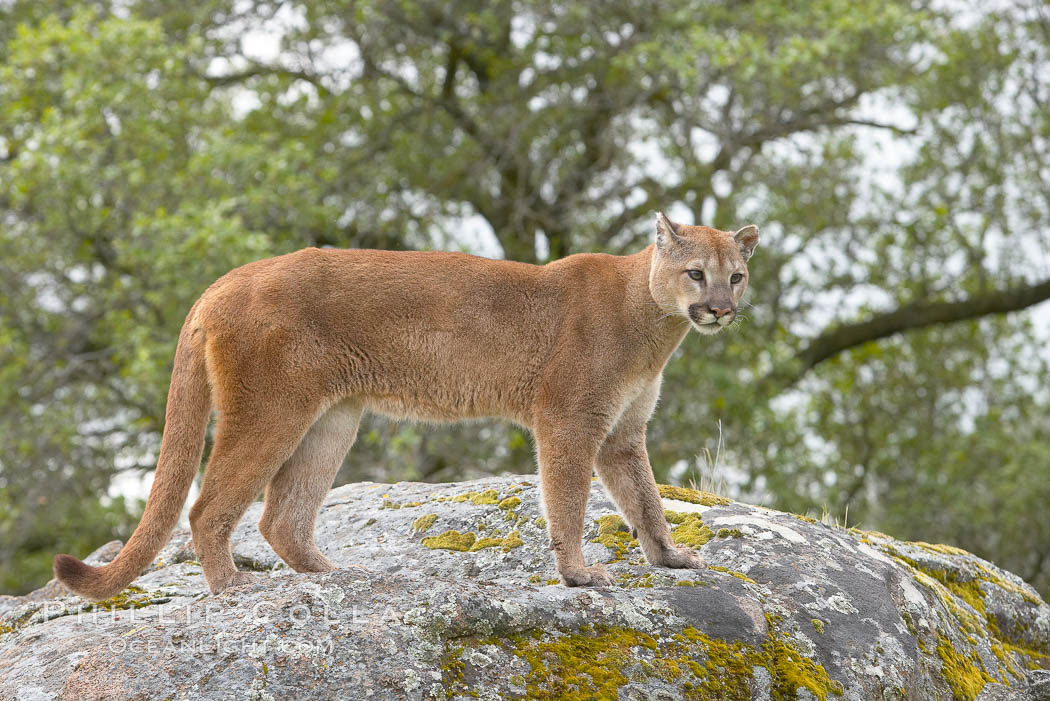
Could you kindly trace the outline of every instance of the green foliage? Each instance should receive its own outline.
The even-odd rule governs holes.
[[[296,7],[280,3],[19,0],[0,4],[0,501],[1,586],[19,592],[44,581],[49,553],[66,549],[80,555],[127,530],[133,519],[121,502],[101,499],[118,472],[153,469],[175,339],[189,306],[216,277],[243,262],[308,246],[478,249],[534,263],[578,251],[630,252],[648,243],[656,208],[728,229],[755,220],[764,240],[752,263],[750,302],[739,328],[714,338],[689,337],[669,366],[648,446],[659,481],[691,478],[680,467],[724,432],[721,481],[736,495],[799,511],[825,508],[902,537],[953,543],[987,556],[1050,592],[1050,535],[1041,514],[1050,496],[1046,332],[1024,313],[934,327],[921,323],[807,366],[805,355],[837,328],[919,303],[974,298],[1044,280],[1050,240],[1050,39],[1038,14],[1020,2],[965,13],[902,1],[580,3],[321,0]],[[438,430],[369,420],[339,479],[454,479],[535,468],[531,441],[522,430],[490,422]],[[244,36],[278,38],[281,55],[262,55]]]
[[[56,553],[69,552],[88,553],[114,538],[128,539],[141,513],[141,504],[128,505],[123,498],[99,500],[99,494],[76,490],[55,491],[46,489],[27,494],[0,488],[0,547],[4,548],[0,561],[0,590],[7,592],[24,592],[28,586],[37,586],[51,578],[51,563]],[[46,518],[40,518],[40,512],[47,514]]]

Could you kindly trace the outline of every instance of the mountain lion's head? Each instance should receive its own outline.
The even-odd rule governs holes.
[[[656,213],[656,245],[651,265],[649,287],[654,300],[666,313],[680,315],[688,319],[699,333],[714,334],[736,320],[737,306],[748,286],[747,263],[759,241],[758,228],[751,224],[733,233],[702,226],[688,226],[672,222],[662,213]]]

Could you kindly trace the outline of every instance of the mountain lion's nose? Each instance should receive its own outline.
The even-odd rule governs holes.
[[[730,313],[732,309],[728,307],[716,307],[708,305],[708,311],[713,314],[716,318],[720,318]]]

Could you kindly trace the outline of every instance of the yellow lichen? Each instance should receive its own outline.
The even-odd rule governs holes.
[[[686,628],[676,639],[693,643],[702,649],[704,654],[702,669],[690,666],[697,679],[694,683],[696,694],[688,697],[702,699],[748,699],[752,697],[749,683],[755,667],[764,667],[770,675],[770,696],[774,699],[795,699],[799,690],[803,688],[822,701],[830,694],[842,696],[842,684],[831,679],[824,668],[795,650],[790,643],[777,629],[775,619],[767,616],[770,631],[760,649],[736,641],[730,642],[709,637],[692,628]]]
[[[591,542],[600,543],[613,551],[613,562],[622,560],[631,546],[636,545],[637,541],[631,538],[629,527],[619,515],[613,514],[601,516],[597,521],[599,527],[597,535]]]
[[[983,565],[979,566],[980,575],[968,575],[952,570],[932,568],[904,555],[891,545],[881,544],[882,550],[913,570],[914,579],[935,593],[946,610],[956,621],[960,631],[973,646],[978,642],[977,636],[987,636],[993,653],[1000,662],[1000,674],[1022,677],[1009,654],[1016,655],[1032,669],[1045,665],[1050,667],[1050,656],[1044,651],[1033,649],[1026,643],[1001,630],[995,616],[987,611],[982,584],[1000,587],[1031,601],[1031,594],[1019,586],[1000,577]],[[957,698],[965,698],[974,685],[973,661],[980,665],[979,674],[992,679],[974,651],[969,658],[957,652],[946,638],[939,642],[937,652],[945,663],[943,667],[945,678],[952,686]],[[936,547],[925,544],[914,544],[937,553]],[[920,649],[928,653],[920,638]],[[908,630],[915,629],[913,623]],[[1004,583],[1013,587],[1003,587]]]
[[[438,517],[437,514],[427,514],[414,520],[411,526],[414,531],[421,532],[425,532],[434,524]]]
[[[498,492],[494,489],[486,490],[474,496],[471,500],[473,504],[478,505],[498,504],[500,500]]]
[[[469,550],[471,552],[475,552],[484,549],[502,545],[503,539],[498,537],[487,537],[476,540]]]
[[[668,683],[673,683],[681,677],[682,672],[678,664],[673,660],[658,658],[653,663],[653,667],[655,676]]]
[[[993,681],[987,673],[976,652],[972,652],[968,657],[957,652],[949,639],[938,634],[937,654],[942,661],[941,674],[952,690],[954,699],[961,701],[974,701],[986,683]]]
[[[1028,603],[1037,607],[1042,606],[1043,603],[1041,599],[1023,586],[1018,584],[999,575],[986,566],[980,563],[976,563],[978,568],[982,573],[982,579],[1010,593],[1021,597]]]
[[[763,667],[770,682],[770,697],[775,700],[794,699],[802,688],[821,701],[844,692],[841,683],[831,680],[824,668],[798,652],[777,628],[777,621],[768,617],[769,633],[760,647],[736,641],[729,642],[709,637],[691,627],[662,638],[628,628],[584,625],[577,633],[546,629],[500,637],[477,639],[462,644],[463,638],[448,646],[442,664],[444,688],[451,696],[471,694],[464,681],[466,647],[497,645],[526,663],[527,669],[515,683],[525,698],[572,700],[617,698],[628,680],[642,683],[651,678],[678,687],[681,699],[750,700],[756,667]]]
[[[146,590],[135,586],[129,586],[120,593],[102,601],[96,602],[91,606],[95,610],[100,609],[114,611],[118,610],[137,609],[150,605],[151,601],[151,596],[134,596],[137,594],[146,594]]]
[[[918,636],[918,630],[911,614],[907,611],[902,611],[900,615],[905,624],[906,627],[912,636]]]
[[[910,545],[916,546],[935,553],[949,555],[971,555],[968,551],[962,549],[954,546],[943,544],[932,544],[920,541],[909,542]]]
[[[501,547],[506,552],[513,548],[524,546],[524,543],[517,530],[505,537],[487,537],[479,539],[469,548],[469,552],[475,552],[483,549],[495,547]]]
[[[437,536],[423,538],[421,542],[423,546],[433,549],[443,549],[464,552],[469,551],[476,539],[475,533],[469,532],[462,534],[455,530],[449,530]]]
[[[730,499],[710,493],[687,488],[668,485],[658,485],[658,489],[661,497],[668,499],[678,500],[705,506],[726,505],[732,502]]]
[[[422,506],[424,502],[408,502],[400,503],[394,502],[388,499],[384,499],[384,501],[380,508],[381,509],[391,509],[395,510],[403,508],[409,508]]]
[[[503,500],[498,503],[498,508],[509,511],[511,511],[516,508],[521,504],[521,498],[514,496],[503,499]]]
[[[517,634],[508,638],[515,656],[526,661],[529,668],[525,676],[526,698],[540,700],[563,701],[616,698],[618,689],[629,681],[623,672],[624,665],[633,657],[632,649],[640,647],[656,650],[657,642],[651,635],[625,628],[595,626],[594,631],[586,630],[576,634],[544,635],[536,637]]]
[[[651,572],[646,572],[642,574],[635,574],[631,572],[624,572],[618,575],[617,580],[618,584],[624,588],[650,588],[654,587],[654,583]]]
[[[771,633],[763,645],[763,651],[772,664],[769,670],[774,680],[771,686],[771,696],[777,698],[795,698],[798,690],[804,688],[823,701],[829,693],[842,695],[843,689],[841,683],[831,680],[824,668],[791,647],[783,637],[773,634],[771,625]]]
[[[503,546],[504,551],[508,551],[513,548],[522,547],[524,544],[519,531],[515,530],[503,539]]]
[[[825,624],[823,620],[815,618],[811,619],[811,623],[818,634],[823,634]]]
[[[755,584],[756,582],[745,574],[737,571],[731,570],[723,566],[708,566],[709,569],[729,575],[749,583]]]
[[[479,493],[471,491],[453,497],[452,501],[456,503],[470,502],[476,505],[494,505],[500,502],[498,491],[494,489],[490,489]]]
[[[851,527],[847,529],[849,533],[860,537],[863,542],[869,542],[874,539],[883,540],[894,540],[891,536],[881,532],[872,530],[865,530],[855,527]]]
[[[697,548],[701,547],[712,539],[716,534],[705,525],[700,514],[691,512],[687,513],[681,513],[666,511],[665,515],[668,521],[677,526],[671,530],[672,538],[675,543]]]

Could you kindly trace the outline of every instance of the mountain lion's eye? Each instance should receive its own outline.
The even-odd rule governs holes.
[[[704,273],[699,270],[688,270],[687,273],[690,278],[696,281],[702,281],[704,278]]]
[[[743,275],[740,273],[735,273],[731,275],[730,280],[732,284],[739,283],[742,279]]]

